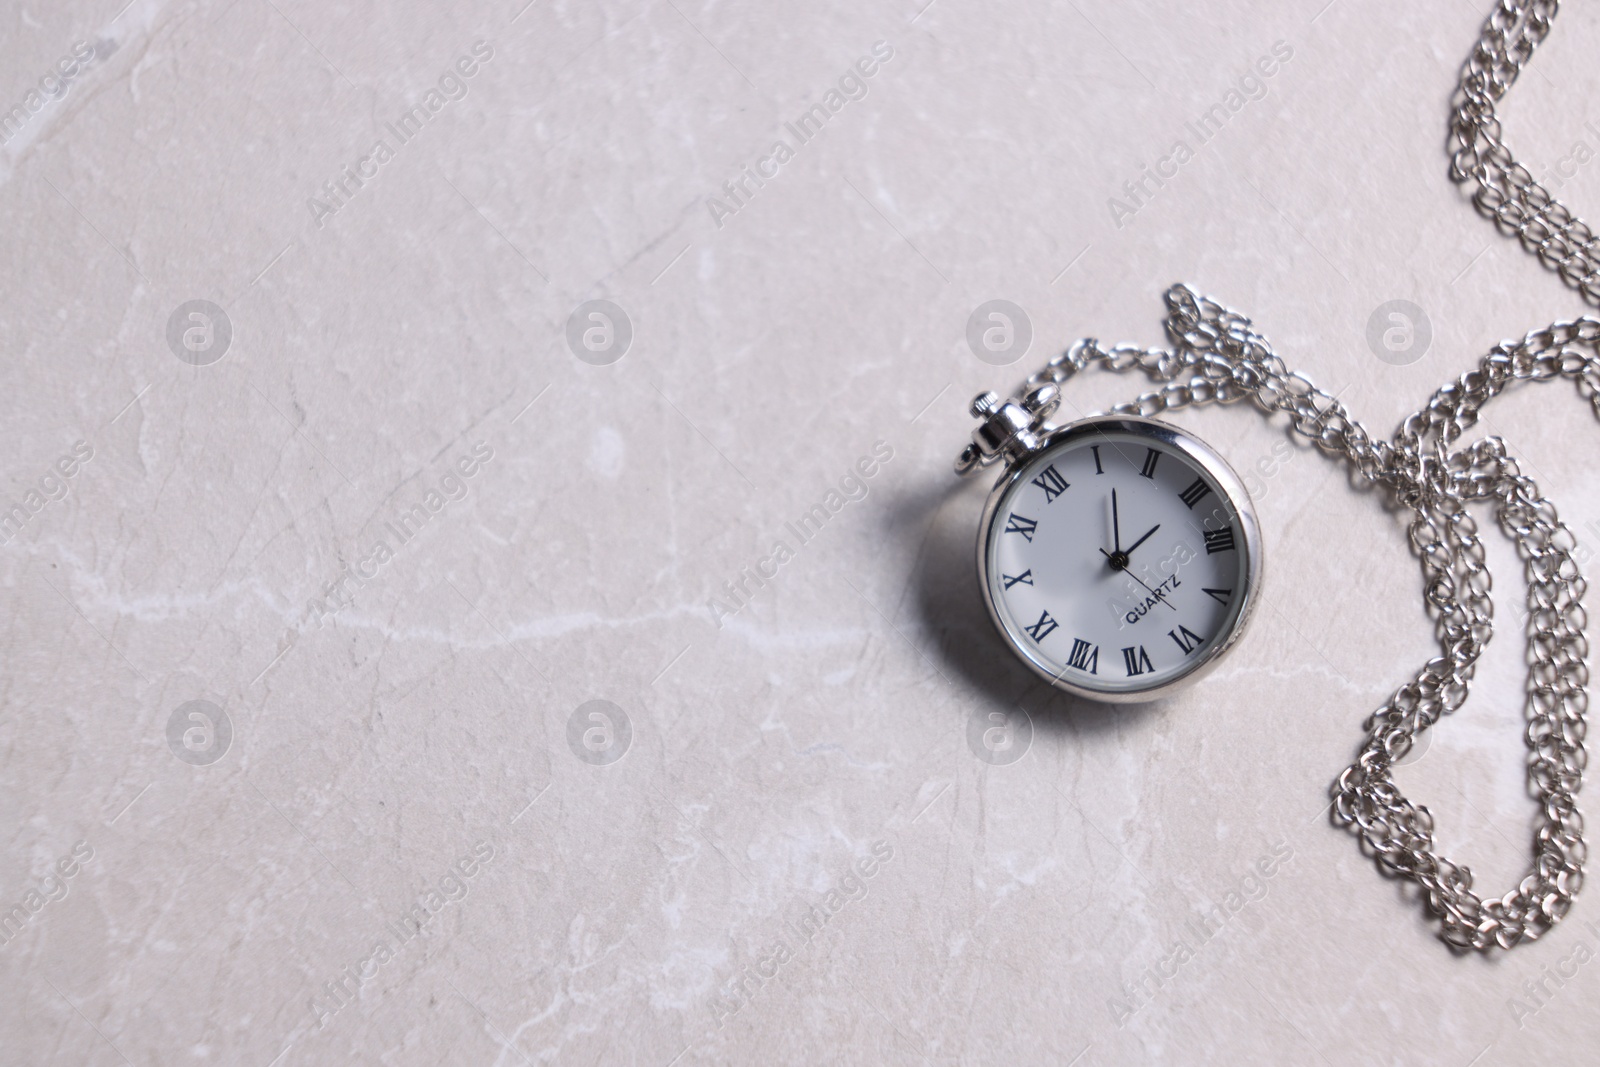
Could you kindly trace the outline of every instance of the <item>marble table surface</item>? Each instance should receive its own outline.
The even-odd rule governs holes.
[[[1171,700],[1120,709],[1070,699],[1027,673],[994,635],[973,576],[973,537],[986,486],[952,477],[974,393],[1007,389],[1078,336],[1161,344],[1162,291],[1183,280],[1250,315],[1283,355],[1382,435],[1495,343],[1586,310],[1578,296],[1477,214],[1446,173],[1445,112],[1486,3],[1064,4],[475,0],[450,5],[296,0],[15,0],[0,9],[0,375],[0,627],[0,1063],[51,1064],[1321,1063],[1487,1065],[1582,1061],[1600,1038],[1600,902],[1581,895],[1567,924],[1510,954],[1452,956],[1407,884],[1384,878],[1328,813],[1330,783],[1357,753],[1365,718],[1437,651],[1403,511],[1247,404],[1176,414],[1246,476],[1266,539],[1265,599],[1248,635],[1211,677]],[[1520,564],[1497,533],[1486,544],[1501,624],[1466,703],[1397,772],[1437,820],[1439,846],[1497,896],[1526,873],[1536,809],[1525,788]],[[1600,216],[1600,19],[1568,9],[1502,108],[1514,150],[1580,215]],[[1600,425],[1570,387],[1514,389],[1485,414],[1593,557],[1600,540]],[[1102,374],[1071,383],[1064,411],[1085,413],[1130,399],[1146,383]],[[1013,306],[1009,333],[983,334],[994,300]]]

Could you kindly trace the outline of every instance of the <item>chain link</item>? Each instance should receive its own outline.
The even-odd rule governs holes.
[[[1413,510],[1409,540],[1422,565],[1425,607],[1433,618],[1440,651],[1363,724],[1368,735],[1357,759],[1332,786],[1332,818],[1355,832],[1381,869],[1419,883],[1444,940],[1455,948],[1486,950],[1535,940],[1566,915],[1581,884],[1586,851],[1576,799],[1585,765],[1586,617],[1580,602],[1587,586],[1572,557],[1575,538],[1496,435],[1456,448],[1486,402],[1514,382],[1571,378],[1600,418],[1600,319],[1559,323],[1494,349],[1471,371],[1444,385],[1386,441],[1375,439],[1338,399],[1286,367],[1247,318],[1179,284],[1166,292],[1168,349],[1102,348],[1095,339],[1082,340],[1029,378],[1017,395],[1049,382],[1059,385],[1092,366],[1115,372],[1140,371],[1162,387],[1111,409],[1113,413],[1152,416],[1186,407],[1251,400],[1269,416],[1283,411],[1296,431]],[[1403,796],[1391,771],[1424,731],[1465,702],[1479,657],[1492,635],[1491,577],[1468,502],[1491,502],[1500,526],[1518,547],[1528,582],[1526,721],[1529,784],[1541,804],[1531,869],[1514,890],[1488,900],[1474,892],[1471,871],[1435,852],[1432,813]]]

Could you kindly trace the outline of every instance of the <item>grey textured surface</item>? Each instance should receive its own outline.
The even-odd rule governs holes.
[[[1430,655],[1431,633],[1399,514],[1247,408],[1180,415],[1251,480],[1267,543],[1267,601],[1242,646],[1198,689],[1154,707],[1112,710],[1055,697],[1008,657],[983,614],[970,559],[982,489],[950,478],[973,392],[1006,388],[1076,336],[1158,343],[1162,289],[1180,279],[1251,315],[1284,355],[1382,433],[1496,341],[1583,311],[1576,297],[1477,217],[1445,177],[1447,96],[1484,12],[1474,3],[1122,5],[579,3],[427,4],[107,1],[0,9],[0,106],[25,108],[0,151],[3,501],[27,517],[0,545],[4,662],[0,708],[0,908],[22,910],[0,946],[0,1059],[7,1063],[1423,1063],[1461,1066],[1581,1060],[1598,1038],[1600,916],[1589,896],[1547,941],[1492,959],[1451,957],[1414,902],[1324,818],[1328,784],[1356,751],[1363,718]],[[1473,697],[1402,776],[1488,893],[1521,878],[1533,811],[1522,784],[1521,648],[1512,622],[1491,647]],[[1504,108],[1510,140],[1580,213],[1600,216],[1600,20],[1572,9]],[[1600,427],[1565,388],[1518,390],[1488,412],[1586,545],[1600,544]],[[968,349],[968,315],[993,298],[1024,308],[1033,343],[1000,368]],[[1369,317],[1392,299],[1424,309],[1432,342],[1409,363],[1368,346]],[[1490,544],[1502,617],[1514,621],[1521,580],[1509,548]],[[610,300],[632,327],[626,352],[603,352],[605,325],[574,310]],[[1082,412],[1127,398],[1137,383],[1097,377],[1068,391]],[[93,54],[58,100],[28,96],[78,44]],[[1022,758],[996,761],[980,739],[1006,715]],[[182,313],[196,299],[224,309],[231,340]],[[786,527],[820,502],[831,517],[804,545]],[[1170,174],[1136,201],[1123,189],[1149,165]],[[828,121],[803,141],[788,127],[820,103]],[[1202,143],[1192,125],[1219,103],[1228,120]]]

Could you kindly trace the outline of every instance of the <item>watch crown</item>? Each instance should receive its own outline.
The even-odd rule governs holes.
[[[970,413],[973,417],[985,418],[1000,408],[1000,398],[992,391],[987,391],[975,397],[970,406]]]

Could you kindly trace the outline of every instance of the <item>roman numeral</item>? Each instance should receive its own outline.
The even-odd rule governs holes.
[[[1024,628],[1036,643],[1040,643],[1046,637],[1059,625],[1055,620],[1049,616],[1048,611],[1043,611],[1038,622]]]
[[[1034,585],[1030,569],[1026,570],[1020,575],[1014,577],[1002,574],[1005,589],[1008,590],[1013,586],[1017,584],[1023,584]]]
[[[1179,494],[1181,499],[1190,510],[1194,508],[1198,501],[1211,491],[1209,487],[1202,478],[1197,477],[1193,483]]]
[[[1031,519],[1013,514],[1008,517],[1007,524],[1003,532],[1014,532],[1022,534],[1027,542],[1031,543],[1037,524],[1036,520]],[[1207,534],[1208,543],[1211,535]]]
[[[1068,666],[1093,674],[1097,674],[1098,652],[1098,646],[1092,645],[1080,638],[1074,638],[1073,646],[1068,659]]]
[[[1131,677],[1154,671],[1147,653],[1142,645],[1122,649],[1127,676]]]
[[[1143,477],[1153,480],[1155,470],[1161,453],[1153,448],[1147,448],[1147,454],[1142,468],[1140,473]]]
[[[1053,502],[1054,498],[1059,495],[1069,487],[1070,483],[1065,481],[1052,463],[1038,477],[1032,478],[1032,483],[1044,490],[1047,504]]]
[[[1224,551],[1234,550],[1235,546],[1233,529],[1230,525],[1220,530],[1214,531],[1202,531],[1204,539],[1206,551],[1208,555]]]
[[[1203,644],[1205,639],[1195,634],[1180,624],[1176,631],[1169,631],[1169,635],[1177,643],[1184,654],[1189,654],[1196,648]]]
[[[1224,606],[1227,606],[1231,598],[1232,588],[1222,589],[1215,589],[1203,587],[1202,591]]]
[[[1091,449],[1095,462],[1096,470],[1096,474],[1100,475],[1104,473],[1101,463],[1099,445],[1092,445]]]

